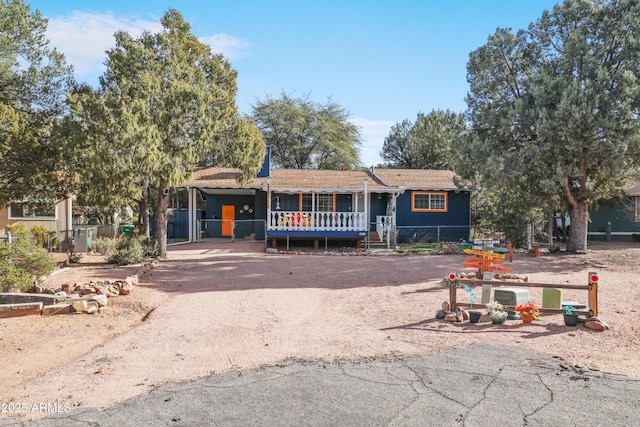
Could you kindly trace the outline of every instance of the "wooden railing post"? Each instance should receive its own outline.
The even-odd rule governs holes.
[[[455,273],[450,273],[448,276],[447,284],[449,288],[449,296],[450,300],[449,303],[449,307],[450,311],[456,311],[457,301],[457,292],[458,278]]]
[[[590,316],[597,316],[598,314],[597,300],[598,286],[598,274],[595,272],[589,272],[589,283],[588,298],[589,312]]]
[[[450,311],[456,311],[457,303],[457,283],[454,282],[450,287],[449,285],[450,297]]]

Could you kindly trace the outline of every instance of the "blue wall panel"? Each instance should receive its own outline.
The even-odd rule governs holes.
[[[610,228],[612,240],[623,240],[632,241],[631,234],[640,234],[640,223],[635,221],[635,201],[630,198],[618,204],[606,204],[598,208],[589,211],[588,238],[592,240],[605,240],[609,222],[611,223]]]
[[[429,241],[456,241],[469,239],[470,231],[470,194],[466,192],[448,192],[448,207],[447,212],[412,212],[412,191],[407,191],[398,197],[396,222],[399,243]]]

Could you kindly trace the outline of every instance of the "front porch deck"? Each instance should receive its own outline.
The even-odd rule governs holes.
[[[365,213],[361,212],[317,212],[283,211],[267,211],[267,237],[270,241],[272,247],[277,247],[277,240],[286,240],[287,250],[291,240],[304,240],[313,241],[315,249],[319,249],[322,240],[326,249],[329,240],[353,240],[356,248],[360,248],[362,240],[367,238],[368,226]]]
[[[356,236],[361,235],[360,232],[367,232],[367,224],[365,212],[312,212],[290,211],[268,211],[267,216],[267,235],[296,235],[301,237],[307,234],[318,236],[328,236],[332,235],[336,237],[352,235]]]

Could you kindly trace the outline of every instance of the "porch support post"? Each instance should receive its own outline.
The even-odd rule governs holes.
[[[66,200],[66,210],[65,239],[68,240],[73,234],[73,219],[72,196],[69,194]]]
[[[189,242],[194,242],[195,232],[196,211],[195,206],[196,206],[194,194],[196,188],[188,188],[188,232]]]
[[[397,203],[397,199],[398,193],[393,193],[392,196],[392,225],[391,225],[393,233],[394,238],[394,242],[393,247],[396,248],[397,246],[397,234],[396,223]]]
[[[368,241],[369,229],[369,221],[370,223],[369,215],[369,211],[368,190],[368,180],[366,177],[364,180],[364,214],[367,237],[367,241]]]
[[[271,214],[271,201],[272,195],[270,185],[270,178],[268,178],[267,181],[267,195],[266,206],[267,208],[265,226],[265,239],[269,238],[268,237],[269,227],[272,223]],[[274,238],[272,242],[274,249],[276,246],[276,239]]]

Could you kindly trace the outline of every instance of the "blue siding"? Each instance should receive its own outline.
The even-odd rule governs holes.
[[[270,176],[270,162],[271,150],[271,146],[267,146],[266,149],[266,154],[262,165],[260,170],[256,175],[256,177],[261,178]]]
[[[266,216],[266,195],[258,193],[257,195],[207,195],[207,207],[206,211],[207,219],[222,219],[222,205],[231,205],[235,206],[235,219],[236,223],[235,234],[235,238],[242,238],[255,232],[255,239],[260,240],[264,239],[264,221],[250,221],[253,220],[264,220]],[[208,225],[206,232],[206,237],[220,237],[221,233],[221,223],[214,223]],[[249,206],[248,210],[243,209],[244,205]]]
[[[372,193],[371,196],[370,211],[369,216],[370,218],[369,231],[376,231],[376,217],[386,215],[386,211],[388,202],[391,196],[387,194],[383,193]]]
[[[351,212],[352,210],[352,195],[350,194],[337,194],[336,197],[336,211],[339,212]]]
[[[640,234],[640,223],[635,222],[635,214],[633,210],[635,207],[635,202],[633,198],[629,198],[620,203],[616,204],[610,203],[603,205],[597,209],[590,210],[589,215],[590,221],[588,225],[588,240],[606,240],[607,234],[608,224],[610,221],[611,240],[630,241],[632,240],[631,234]]]
[[[174,216],[173,219],[169,218],[167,230],[167,234],[169,239],[188,239],[188,210],[184,209],[174,210],[173,211]],[[197,211],[197,215],[201,215],[201,211]]]
[[[407,191],[398,197],[397,204],[396,224],[398,235],[398,242],[441,241],[456,241],[468,239],[470,234],[470,194],[466,192],[448,192],[448,207],[447,212],[412,212],[412,191]]]

